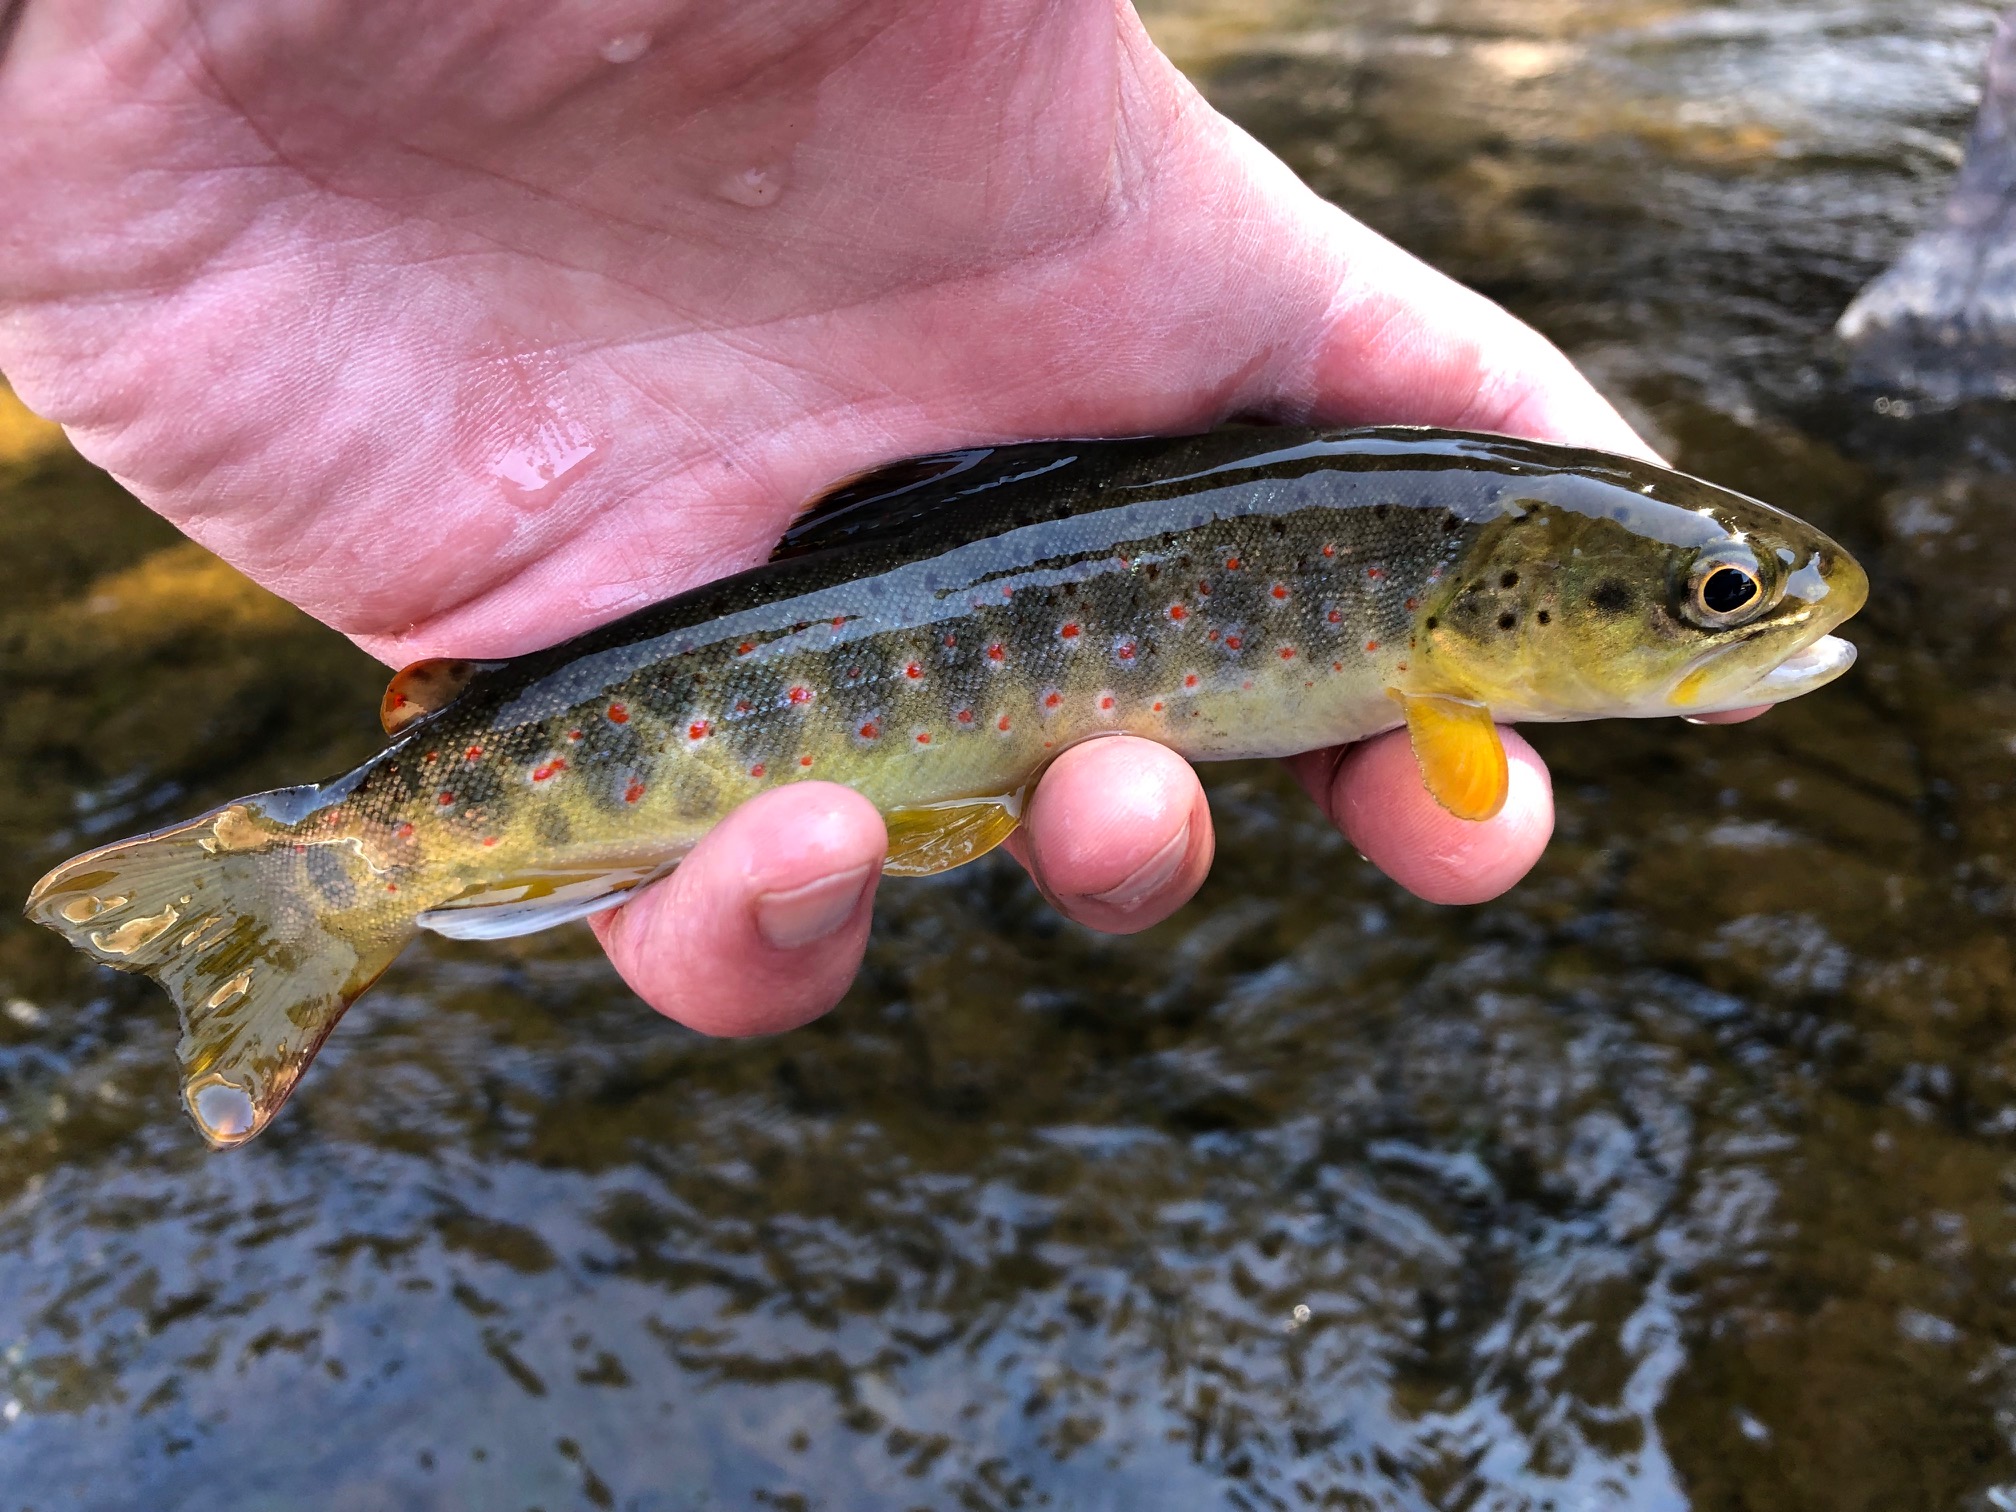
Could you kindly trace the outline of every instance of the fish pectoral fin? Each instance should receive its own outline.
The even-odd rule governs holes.
[[[894,809],[884,814],[890,842],[883,872],[887,875],[916,877],[936,874],[977,859],[1001,844],[1020,823],[1021,795],[1017,794],[949,803]]]
[[[1460,819],[1478,823],[1496,816],[1504,806],[1509,788],[1509,770],[1503,744],[1489,707],[1481,703],[1448,695],[1394,693],[1403,705],[1413,751],[1426,788],[1439,804]]]
[[[387,735],[396,735],[415,722],[446,707],[460,695],[476,675],[503,663],[455,658],[429,658],[411,664],[393,675],[381,700],[381,725]]]

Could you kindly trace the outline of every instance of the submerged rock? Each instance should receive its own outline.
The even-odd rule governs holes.
[[[2016,9],[1999,24],[1991,50],[1982,106],[1970,137],[1957,185],[1936,222],[1912,241],[1895,265],[1864,289],[1842,317],[1836,330],[1848,347],[1852,379],[1858,383],[1908,390],[1937,405],[1987,397],[2016,398],[2016,209]]]

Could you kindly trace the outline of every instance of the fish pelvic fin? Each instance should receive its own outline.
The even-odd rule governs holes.
[[[177,1003],[183,1033],[177,1047],[185,1109],[212,1148],[236,1147],[260,1133],[278,1111],[347,1007],[381,974],[412,935],[414,910],[396,906],[393,885],[354,842],[300,828],[272,815],[306,790],[289,790],[245,799],[179,825],[93,851],[59,866],[34,886],[24,912],[106,966],[152,976]]]
[[[1444,694],[1401,693],[1392,694],[1402,703],[1415,759],[1428,791],[1441,806],[1460,819],[1478,823],[1496,816],[1503,808],[1509,789],[1509,764],[1490,709],[1483,703]]]

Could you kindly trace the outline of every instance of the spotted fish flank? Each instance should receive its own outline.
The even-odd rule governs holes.
[[[388,748],[337,781],[251,796],[182,825],[76,857],[37,884],[28,913],[106,964],[155,976],[181,1007],[185,1106],[213,1145],[239,1144],[269,1123],[343,1011],[421,927],[464,939],[522,934],[610,906],[669,870],[732,807],[775,785],[817,777],[855,786],[888,818],[892,873],[922,875],[981,856],[1014,830],[1029,785],[1056,751],[1115,730],[1152,738],[1195,760],[1291,754],[1407,725],[1430,792],[1462,818],[1486,818],[1505,798],[1498,722],[1703,712],[1795,696],[1841,672],[1853,653],[1826,633],[1862,603],[1861,571],[1832,541],[1769,507],[1637,461],[1485,436],[1397,429],[1330,432],[1237,428],[1191,438],[1038,443],[919,458],[846,484],[805,513],[766,564],[510,663],[427,662],[398,675],[387,694]]]

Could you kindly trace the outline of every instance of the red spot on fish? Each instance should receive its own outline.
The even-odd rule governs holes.
[[[1252,688],[1253,684],[1251,680],[1245,680],[1241,685],[1243,690],[1249,690]]]
[[[1227,559],[1225,563],[1226,570],[1231,571],[1236,571],[1240,570],[1241,564],[1240,559],[1235,556]]]
[[[794,685],[787,691],[787,701],[793,705],[802,705],[810,702],[814,695],[810,688],[800,685]]]
[[[464,757],[466,761],[473,762],[481,758],[484,753],[481,745],[471,745],[465,750]]]
[[[431,751],[426,753],[423,759],[425,763],[431,764],[437,761],[438,757],[438,752]]]
[[[1053,709],[1060,706],[1063,700],[1062,693],[1053,690],[1047,693],[1044,698],[1044,707]]]
[[[1137,646],[1134,641],[1128,640],[1120,643],[1116,648],[1116,655],[1120,661],[1131,661],[1137,655]]]
[[[481,843],[484,847],[488,848],[495,847],[498,842],[497,837],[484,837]]]
[[[1340,662],[1333,662],[1333,671],[1340,672],[1343,670],[1343,664]]]
[[[956,721],[963,725],[971,725],[974,720],[974,715],[971,709],[960,709],[955,714]]]
[[[846,616],[837,616],[832,619],[831,624],[832,628],[837,629],[845,628],[846,620]]]
[[[538,766],[531,772],[531,780],[536,783],[549,780],[565,769],[566,763],[563,758],[555,757]]]
[[[689,724],[688,735],[689,739],[696,742],[705,738],[711,733],[709,723],[704,720],[699,720]]]
[[[404,707],[409,701],[403,693],[394,691],[389,694],[389,706],[394,709]]]
[[[1201,580],[1198,583],[1197,588],[1200,595],[1206,597],[1210,596],[1212,591],[1208,582]]]
[[[860,725],[858,733],[862,739],[873,740],[879,737],[880,732],[878,724],[871,720]]]
[[[632,777],[627,783],[624,794],[625,803],[635,803],[643,796],[646,790],[644,785],[639,779]]]
[[[414,834],[414,826],[409,822],[399,824],[395,831],[395,837],[403,841],[412,839]]]
[[[956,637],[948,633],[943,639],[943,645],[948,649],[956,647]]]
[[[1196,673],[1186,674],[1183,685],[1187,688],[1193,688],[1197,686],[1199,682],[1199,678]]]
[[[1216,643],[1220,638],[1219,633],[1215,628],[1207,633],[1207,641]]]
[[[1012,586],[1004,585],[1002,589],[1002,598],[1011,598],[1013,590]]]
[[[1224,643],[1227,649],[1236,651],[1242,648],[1243,642],[1242,638],[1236,634],[1225,637]]]
[[[766,769],[765,765],[761,763],[757,763],[749,769],[749,775],[753,778],[762,778],[765,774]]]
[[[733,711],[736,714],[745,714],[750,711],[751,706],[747,700],[738,700],[734,706]]]
[[[1076,639],[1080,633],[1080,626],[1075,622],[1068,622],[1061,626],[1059,633],[1061,638],[1068,640]]]
[[[907,664],[903,672],[906,678],[913,680],[921,679],[924,674],[920,664],[914,661]]]
[[[1296,653],[1293,647],[1282,647],[1279,651],[1279,657],[1285,661],[1294,659]]]
[[[813,758],[809,755],[799,757],[799,765],[804,768],[812,767],[813,762]]]
[[[1368,567],[1366,576],[1370,579],[1381,579],[1384,575],[1382,569],[1377,567]]]
[[[1173,621],[1181,621],[1187,618],[1188,611],[1185,606],[1179,603],[1171,606],[1168,611],[1168,617]]]
[[[997,720],[997,730],[1004,733],[1009,731],[1011,727],[1011,721],[1008,715],[1004,714]]]
[[[455,800],[454,793],[447,791],[443,791],[437,797],[437,804],[441,806],[449,806],[453,804]]]
[[[1152,711],[1158,713],[1163,711],[1164,707],[1163,702],[1158,700],[1152,704]]]
[[[755,648],[752,642],[744,642],[738,645],[736,654],[739,656],[746,656],[752,653]]]
[[[393,893],[398,892],[398,887],[396,883],[388,883],[386,886],[386,891]]]
[[[1332,624],[1337,624],[1342,622],[1343,616],[1341,610],[1333,608],[1329,610],[1326,617],[1328,622]]]
[[[1115,699],[1113,695],[1109,694],[1100,696],[1099,703],[1100,710],[1110,710],[1114,707]]]
[[[1323,557],[1330,558],[1335,557],[1336,549],[1333,543],[1326,543],[1321,549]]]
[[[932,736],[927,732],[918,732],[915,737],[916,742],[921,745],[927,745],[931,743]]]
[[[571,742],[580,742],[583,738],[583,732],[578,729],[572,729],[567,732],[567,739]]]
[[[607,717],[610,722],[621,725],[628,722],[629,716],[626,705],[620,703],[612,703],[607,709]]]
[[[1404,607],[1409,610],[1413,610],[1419,608],[1419,602],[1417,597],[1410,597],[1405,600]]]
[[[1274,583],[1270,590],[1271,596],[1277,600],[1285,600],[1289,595],[1289,590],[1284,584]]]
[[[986,655],[990,660],[998,662],[1005,658],[1005,649],[1001,643],[996,642],[989,645],[986,650]]]
[[[1378,640],[1371,640],[1366,643],[1365,648],[1367,652],[1376,652],[1380,646]]]

